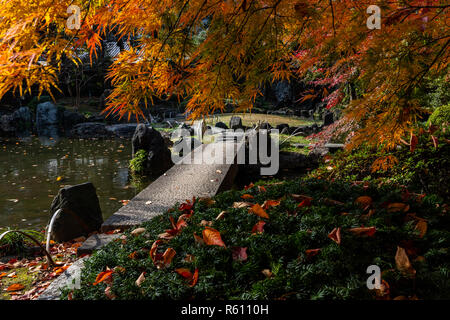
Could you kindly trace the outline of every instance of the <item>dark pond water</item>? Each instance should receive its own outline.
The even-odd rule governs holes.
[[[92,182],[97,190],[104,219],[110,216],[122,206],[121,200],[127,200],[133,198],[138,191],[128,181],[128,163],[131,157],[131,142],[126,140],[96,140],[60,139],[30,137],[23,139],[0,139],[0,229],[7,227],[35,229],[43,229],[48,222],[51,202],[61,187],[87,182]]]

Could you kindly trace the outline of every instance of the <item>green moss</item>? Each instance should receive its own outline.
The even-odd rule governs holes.
[[[448,124],[450,123],[450,104],[446,104],[448,105],[443,105],[435,109],[434,111],[429,118],[427,124],[439,125]]]
[[[25,292],[31,289],[33,282],[37,276],[37,272],[29,273],[29,269],[25,267],[23,268],[18,268],[10,271],[9,273],[15,272],[16,278],[4,277],[0,280],[0,300],[10,300],[11,296],[6,290],[10,285],[17,284],[21,284],[25,287],[19,292]]]
[[[143,299],[275,299],[283,296],[289,299],[372,299],[376,293],[367,289],[367,267],[376,263],[384,272],[382,278],[389,283],[392,297],[399,295],[411,296],[416,295],[422,299],[450,298],[450,216],[441,213],[443,201],[432,195],[427,196],[419,202],[414,197],[405,201],[401,190],[387,186],[379,187],[375,185],[363,186],[340,181],[326,181],[314,179],[301,179],[280,184],[265,185],[266,191],[262,193],[256,186],[242,191],[231,190],[217,195],[213,204],[198,200],[193,207],[193,214],[185,228],[170,241],[161,241],[157,253],[163,253],[169,246],[177,252],[169,267],[158,269],[149,257],[149,249],[162,232],[171,228],[170,217],[176,220],[184,211],[178,206],[144,224],[146,232],[137,236],[126,233],[127,239],[114,241],[95,253],[86,263],[81,276],[81,288],[73,292],[73,299],[107,299],[104,292],[106,284],[92,285],[99,273],[108,268],[121,267],[113,274],[111,290],[120,299],[138,300]],[[414,280],[396,270],[395,257],[398,244],[411,242],[417,250],[414,256],[410,256],[413,267],[417,272]],[[405,212],[387,212],[386,203],[405,202],[417,216],[427,220],[429,230],[424,237],[420,238],[411,221],[405,221]],[[269,220],[249,213],[248,208],[233,208],[233,202],[242,201],[243,194],[250,194],[255,198],[249,201],[261,204],[268,199],[281,199],[281,204],[267,209]],[[226,247],[200,245],[194,240],[193,234],[201,235],[204,228],[202,220],[212,221],[212,227],[219,231]],[[178,268],[186,268],[199,271],[198,283],[192,287],[174,271]],[[354,202],[361,195],[371,195],[376,213],[366,218],[367,211]],[[360,237],[346,230],[362,225],[376,227],[376,234],[371,237]],[[237,261],[232,258],[233,247],[246,247],[248,258],[244,261]],[[298,207],[298,202],[290,194],[301,194],[313,197],[311,206]],[[340,245],[328,238],[328,234],[336,227],[341,227],[342,241]],[[252,234],[252,228],[260,220],[266,221],[262,234]],[[311,257],[307,255],[306,250],[321,248],[318,255]],[[136,284],[136,279],[145,271],[145,279],[139,288]],[[271,270],[273,277],[267,277],[261,272],[266,269]],[[332,205],[327,199],[341,201],[342,205]],[[195,257],[193,262],[184,261],[187,254]],[[228,211],[223,219],[215,219],[224,210]],[[420,255],[426,259],[414,259]],[[134,251],[134,259],[129,258]]]
[[[148,153],[144,150],[141,149],[136,152],[133,159],[131,160],[130,161],[129,167],[133,175],[138,175],[136,176],[144,175],[145,171],[145,164],[146,162],[148,157]]]

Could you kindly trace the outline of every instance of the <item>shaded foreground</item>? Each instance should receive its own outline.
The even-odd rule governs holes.
[[[448,250],[450,239],[450,218],[442,199],[432,195],[426,196],[387,186],[324,181],[319,179],[301,179],[297,181],[247,187],[241,191],[227,191],[211,199],[197,199],[193,205],[187,202],[158,217],[118,239],[93,255],[82,272],[82,288],[77,290],[65,289],[63,297],[69,299],[319,299],[450,299],[450,254]],[[382,272],[382,284],[379,290],[368,290],[366,283],[369,276],[366,271],[370,265],[378,265]]]

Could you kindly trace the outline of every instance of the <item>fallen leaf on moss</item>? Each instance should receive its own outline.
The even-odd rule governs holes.
[[[236,208],[236,209],[248,207],[252,206],[254,204],[247,202],[234,202],[232,206],[232,208]]]
[[[138,278],[135,283],[139,288],[141,285],[145,280],[145,272],[142,272]]]
[[[387,206],[387,210],[389,213],[400,212],[400,211],[407,212],[409,209],[410,208],[408,204],[402,203],[391,203]]]
[[[207,227],[203,230],[202,234],[203,236],[203,240],[206,245],[214,245],[224,247],[226,247],[224,242],[222,241],[220,233],[218,230],[208,227]]]
[[[355,227],[357,228],[352,228],[348,230],[350,232],[358,236],[363,236],[372,237],[376,232],[376,228],[374,227]]]
[[[267,223],[263,221],[259,221],[253,226],[252,230],[252,234],[261,233],[265,232],[264,231],[264,225]]]
[[[310,206],[311,206],[311,200],[309,199],[304,199],[304,200],[300,202],[297,206],[297,208],[305,207]]]
[[[102,282],[105,282],[111,279],[112,275],[115,272],[112,270],[105,270],[107,271],[100,272],[97,276],[95,281],[93,284],[94,286]]]
[[[326,204],[332,206],[340,206],[344,205],[344,203],[333,199],[325,198],[324,197],[323,202]]]
[[[267,191],[265,187],[263,186],[258,186],[259,193],[260,192],[266,192]]]
[[[245,200],[254,199],[254,196],[253,196],[249,194],[245,194],[240,197]]]
[[[255,204],[250,208],[250,212],[259,216],[263,218],[269,219],[269,217],[267,213],[265,211],[259,204]]]
[[[227,212],[228,211],[222,211],[216,218],[216,220],[220,220],[224,218]]]
[[[424,237],[427,231],[427,222],[423,220],[421,220],[416,224],[415,229],[415,230],[419,231],[419,237],[422,238]]]
[[[273,275],[273,274],[270,269],[265,269],[261,271],[263,275],[267,277],[268,278],[272,277]]]
[[[212,225],[212,221],[202,220],[200,223],[201,226],[210,226]]]
[[[23,284],[15,283],[17,284],[13,284],[9,286],[6,290],[8,292],[20,291],[20,290],[24,289],[25,286]]]
[[[169,266],[173,259],[176,254],[176,252],[175,250],[171,248],[167,248],[162,257],[163,258],[163,262],[165,266]]]
[[[313,198],[309,196],[304,195],[292,194],[290,195],[295,201],[300,202],[306,199],[309,199],[311,202]]]
[[[195,242],[200,245],[204,245],[205,243],[202,237],[199,236],[195,233],[193,234]]]
[[[274,207],[280,205],[280,201],[278,200],[267,200],[263,203],[262,208],[265,210],[269,209],[270,207]]]
[[[404,274],[411,276],[414,276],[416,273],[416,271],[412,266],[404,248],[397,246],[397,251],[395,257],[396,266],[398,270]]]
[[[315,249],[309,249],[305,251],[307,258],[310,258],[315,256],[319,254],[321,249],[319,248]]]
[[[111,287],[109,286],[106,287],[104,292],[107,298],[111,300],[116,299],[117,297],[112,291]]]
[[[373,201],[371,197],[369,196],[360,196],[355,200],[355,204],[359,205],[360,207],[365,208],[371,205]]]
[[[328,237],[339,245],[340,245],[341,241],[341,229],[340,227],[338,228],[334,228],[330,233],[328,236]]]
[[[247,254],[247,247],[233,247],[232,250],[232,259],[236,261],[246,261],[248,257]]]

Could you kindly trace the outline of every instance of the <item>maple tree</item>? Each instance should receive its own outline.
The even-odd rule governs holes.
[[[185,110],[193,119],[218,110],[224,110],[227,102],[234,102],[238,110],[250,111],[265,82],[304,76],[310,72],[318,75],[313,82],[321,91],[306,94],[304,98],[322,96],[329,108],[340,104],[347,91],[352,97],[341,123],[351,124],[353,146],[365,142],[376,144],[380,142],[391,148],[406,134],[424,111],[419,101],[421,86],[427,77],[431,78],[447,74],[450,37],[447,24],[449,5],[445,0],[356,1],[352,0],[222,0],[218,1],[196,0],[94,0],[64,1],[40,0],[27,1],[13,0],[0,3],[0,97],[12,89],[22,94],[36,85],[40,92],[58,89],[58,72],[64,59],[80,64],[79,51],[83,47],[89,51],[91,62],[101,48],[101,40],[111,30],[129,43],[129,49],[121,52],[110,68],[108,76],[114,86],[106,111],[118,113],[122,116],[131,113],[141,114],[142,105],[147,106],[155,97],[163,99],[173,96],[190,98]],[[368,5],[377,4],[381,10],[381,29],[368,29],[366,25]],[[66,9],[73,3],[81,8],[81,28],[70,30],[65,26],[70,15]],[[354,93],[356,84],[360,92]]]

